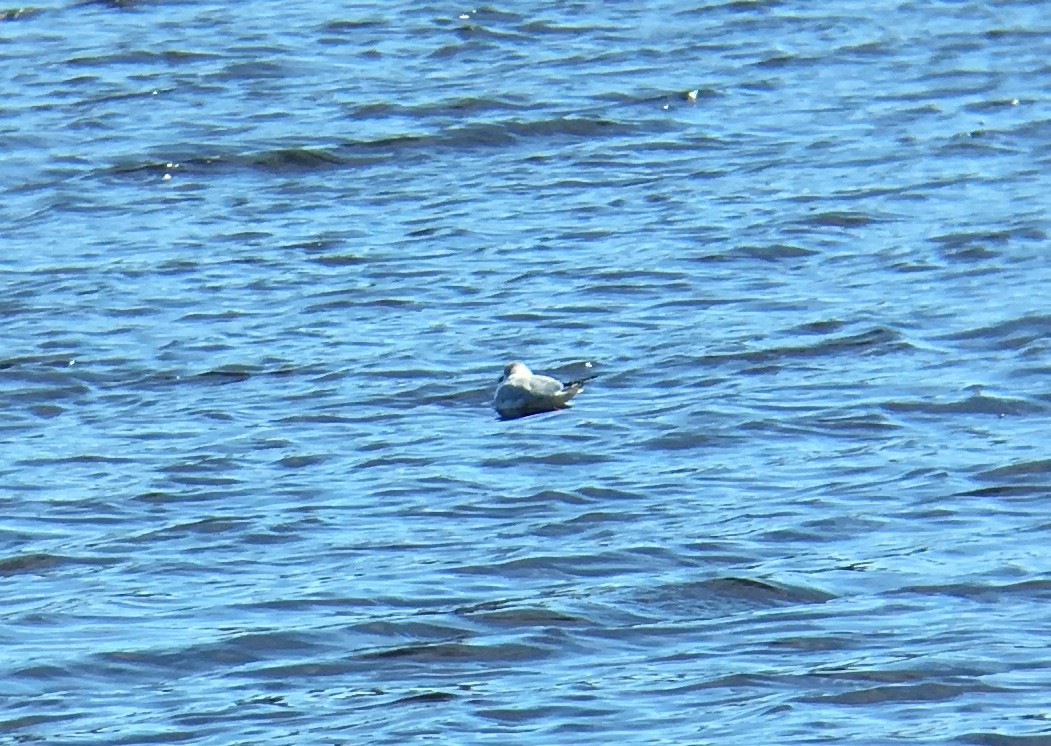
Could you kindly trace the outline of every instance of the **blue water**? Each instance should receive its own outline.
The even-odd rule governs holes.
[[[796,743],[1051,744],[1051,342],[1049,214],[1051,174],[1051,17],[1041,3],[784,2],[540,3],[491,5],[47,1],[0,11],[0,607],[0,744]],[[511,358],[563,379],[599,373],[566,411],[501,422],[489,406],[498,376]]]

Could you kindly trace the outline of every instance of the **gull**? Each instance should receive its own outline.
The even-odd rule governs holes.
[[[584,383],[596,377],[592,376],[563,384],[555,379],[547,376],[534,374],[523,362],[515,361],[506,365],[497,387],[493,404],[495,409],[502,418],[509,419],[565,408],[570,400],[583,389]]]

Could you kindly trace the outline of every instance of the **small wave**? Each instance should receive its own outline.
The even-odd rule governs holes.
[[[4,359],[0,359],[0,370],[5,370],[15,368],[48,368],[57,369],[68,368],[74,364],[74,360],[68,356],[64,355],[33,355],[29,356],[12,357]]]
[[[507,578],[558,575],[569,577],[607,576],[645,565],[645,556],[627,552],[609,552],[600,554],[574,555],[535,555],[523,558],[482,564],[465,565],[457,568],[455,572],[466,575],[490,575]]]
[[[816,417],[813,421],[814,426],[820,430],[836,433],[869,434],[880,433],[900,429],[901,425],[894,422],[884,415],[877,413],[865,414]]]
[[[268,171],[285,172],[302,170],[313,171],[322,170],[329,167],[346,165],[347,161],[334,153],[323,149],[313,148],[285,148],[258,154],[253,160],[252,165]]]
[[[147,3],[155,0],[80,0],[74,5],[83,6],[101,6],[117,10],[128,10]]]
[[[71,559],[64,556],[41,552],[14,556],[0,559],[0,576],[7,576],[21,574],[41,574],[60,566],[70,563]]]
[[[32,7],[20,7],[3,10],[0,10],[0,22],[6,21],[27,20],[43,12],[44,9]]]
[[[774,54],[752,63],[753,66],[760,69],[780,69],[798,66],[813,66],[820,61],[820,58],[805,55],[787,54]]]
[[[428,690],[430,691],[416,693],[403,696],[392,701],[390,704],[394,705],[405,704],[427,704],[445,702],[455,700],[459,695],[449,692],[438,690]]]
[[[821,604],[836,598],[833,594],[811,588],[777,584],[767,581],[731,576],[688,582],[678,582],[662,585],[650,591],[636,595],[635,600],[644,607],[657,608],[678,618],[716,618],[748,610],[799,604]]]
[[[1013,596],[1018,595],[1033,600],[1038,599],[1051,600],[1051,579],[1046,578],[1001,585],[996,585],[977,583],[966,583],[943,585],[911,585],[889,592],[890,595],[946,595],[973,600],[992,602],[1004,601]]]
[[[949,701],[962,696],[972,696],[984,692],[1005,691],[1001,688],[970,682],[963,684],[949,684],[925,681],[915,684],[888,685],[871,687],[834,694],[800,697],[800,701],[816,703],[826,703],[852,705],[866,705],[895,702],[938,702]]]
[[[1051,315],[1028,315],[1006,321],[993,325],[975,328],[942,336],[937,339],[973,343],[984,348],[1003,350],[1016,350],[1029,347],[1035,343],[1043,343],[1051,334]]]
[[[1032,241],[1044,241],[1047,237],[1046,232],[1039,228],[1031,226],[1022,226],[1015,229],[1010,229],[994,231],[968,231],[948,233],[933,237],[928,240],[946,250],[956,250],[973,247],[984,247],[990,245],[1002,246],[1017,240]]]
[[[547,119],[535,120],[512,119],[501,121],[476,122],[448,128],[433,134],[405,134],[366,140],[351,141],[325,147],[301,145],[246,152],[227,149],[218,153],[213,147],[195,146],[174,147],[171,159],[124,162],[100,169],[101,175],[120,179],[137,178],[160,179],[182,175],[250,170],[271,173],[313,172],[336,168],[360,167],[406,158],[430,157],[444,151],[472,151],[505,148],[523,141],[544,140],[580,141],[596,138],[620,137],[636,134],[641,125],[600,116],[558,116]]]
[[[461,610],[461,614],[475,620],[483,621],[491,625],[502,628],[524,628],[562,626],[585,626],[590,624],[589,620],[581,616],[568,614],[537,606],[516,606],[511,608],[495,609],[490,608],[470,609]]]
[[[371,468],[395,466],[406,467],[415,467],[428,466],[437,462],[437,458],[414,457],[408,456],[392,455],[388,456],[367,459],[362,461],[357,464],[356,468],[362,470]]]
[[[688,451],[704,447],[718,441],[717,437],[696,431],[683,430],[666,433],[646,440],[641,444],[643,448],[649,451]]]
[[[881,404],[885,410],[893,412],[938,415],[967,414],[1004,416],[1009,415],[1026,415],[1044,413],[1048,409],[1047,405],[1023,399],[1016,399],[976,394],[963,399],[948,401],[907,400],[889,401]]]
[[[701,361],[707,364],[718,364],[724,362],[744,362],[753,365],[767,365],[781,360],[797,358],[817,358],[842,354],[855,354],[874,355],[887,354],[911,348],[910,344],[905,341],[901,333],[891,328],[878,326],[854,334],[828,338],[809,345],[798,345],[782,346],[742,352],[718,353],[702,356]]]
[[[995,731],[974,732],[964,733],[959,736],[961,742],[981,746],[1051,746],[1051,732],[1046,728],[1042,728],[1040,732],[1032,734],[1015,734],[1005,733],[1001,730]],[[1033,715],[1032,718],[1046,719],[1046,717]]]
[[[66,64],[75,67],[107,67],[115,65],[152,66],[176,66],[184,64],[196,64],[202,61],[222,59],[218,54],[179,50],[156,51],[147,49],[128,49],[128,50],[101,55],[74,57],[67,60]],[[131,98],[146,95],[152,95],[152,91],[147,92],[124,94],[112,99]],[[110,96],[92,101],[110,100]]]
[[[981,472],[974,476],[979,480],[1001,482],[1026,481],[1034,477],[1051,478],[1051,459],[1019,462]]]
[[[879,222],[883,222],[886,218],[881,217],[867,213],[855,211],[825,211],[807,217],[800,221],[804,224],[825,227],[852,228],[862,227]]]
[[[1045,498],[1049,491],[1049,486],[1045,484],[1028,485],[1024,484],[1016,485],[999,485],[981,488],[955,493],[955,496],[968,497],[988,498],[992,497],[1001,498],[1008,497],[1017,498],[1034,496],[1040,498]]]
[[[534,661],[549,657],[553,651],[543,646],[514,642],[490,644],[476,644],[456,642],[439,642],[402,645],[361,653],[358,658],[365,661],[385,660],[390,661],[409,661],[429,665],[433,663],[480,663]]]
[[[617,460],[612,456],[596,453],[589,453],[581,451],[572,450],[570,451],[554,452],[536,455],[520,455],[504,458],[488,458],[481,463],[487,467],[513,467],[525,464],[565,466],[585,466],[606,463]],[[565,415],[565,410],[536,415],[532,415],[529,419],[544,419]]]
[[[736,247],[719,255],[719,258],[734,259],[756,259],[771,262],[800,259],[816,255],[818,251],[798,246],[787,244],[770,244],[768,245],[756,245]]]

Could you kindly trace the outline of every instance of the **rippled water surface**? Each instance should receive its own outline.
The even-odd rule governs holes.
[[[804,2],[397,4],[60,0],[0,10],[0,397],[0,742],[13,744],[798,743],[1051,744],[1051,259],[1051,16],[1043,3]],[[489,403],[503,364],[515,357],[558,377],[600,374],[566,411],[500,422]]]

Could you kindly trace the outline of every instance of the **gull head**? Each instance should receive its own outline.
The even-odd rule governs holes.
[[[503,374],[500,379],[500,382],[505,381],[515,376],[527,376],[531,375],[530,369],[523,363],[519,361],[512,361],[505,366]]]

